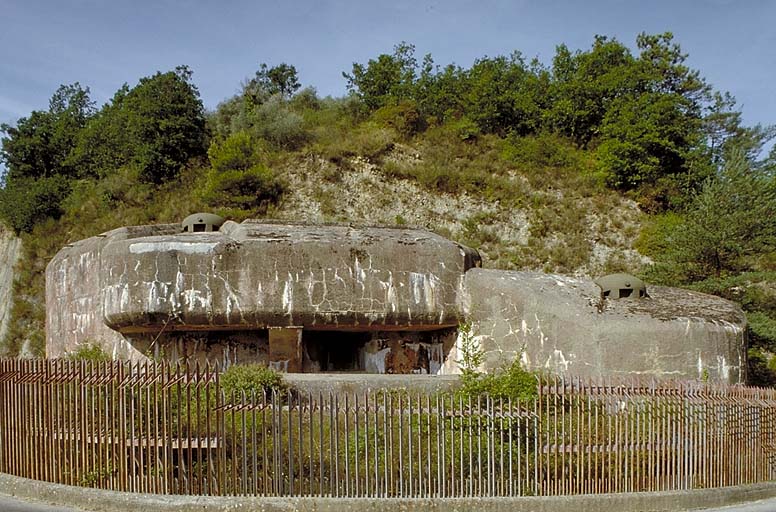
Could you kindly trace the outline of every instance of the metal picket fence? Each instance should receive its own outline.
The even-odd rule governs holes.
[[[380,390],[358,393],[329,394],[292,391],[224,394],[218,366],[174,365],[167,363],[90,362],[0,359],[0,471],[38,480],[116,490],[165,494],[216,495],[379,497],[438,497],[559,495],[708,488],[773,480],[776,470],[776,390],[682,382],[545,379],[538,387],[538,396],[525,400]]]

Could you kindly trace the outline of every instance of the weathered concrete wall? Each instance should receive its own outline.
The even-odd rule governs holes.
[[[108,241],[117,238],[122,239],[138,237],[165,232],[172,233],[180,230],[179,224],[122,228],[71,244],[62,249],[46,267],[46,347],[47,357],[60,357],[77,350],[80,345],[89,343],[97,344],[115,358],[139,359],[145,356],[133,347],[124,336],[104,324],[102,317],[102,298],[105,284],[100,269],[101,255]]]
[[[105,323],[112,328],[127,333],[135,331],[176,330],[278,326],[295,326],[317,329],[423,329],[457,325],[462,319],[462,312],[457,300],[463,274],[478,258],[475,252],[429,232],[406,229],[370,228],[355,229],[345,226],[313,226],[246,222],[242,224],[227,222],[219,232],[149,237],[140,240],[111,238],[101,253],[101,269],[104,291],[102,310]]]
[[[476,252],[428,232],[410,229],[360,228],[257,223],[248,221],[240,225],[229,221],[216,233],[181,233],[178,225],[126,227],[70,245],[58,253],[47,269],[47,354],[53,358],[77,349],[79,344],[96,341],[112,356],[135,359],[149,354],[174,359],[218,360],[226,363],[259,361],[276,364],[290,364],[297,372],[304,362],[299,351],[295,359],[279,353],[291,348],[275,344],[275,358],[267,328],[303,328],[307,339],[328,331],[368,331],[372,333],[356,351],[361,366],[352,369],[370,372],[439,373],[455,334],[448,329],[463,320],[459,297],[465,271],[480,261]],[[309,371],[315,371],[313,359],[308,358]],[[289,333],[278,330],[277,340]]]
[[[9,230],[0,224],[0,343],[5,338],[8,329],[13,300],[12,291],[13,293],[14,268],[21,254],[21,240],[17,237]],[[0,347],[0,353],[2,353],[2,347]]]
[[[527,367],[580,376],[643,375],[670,378],[708,379],[729,382],[742,382],[745,377],[745,316],[737,305],[717,297],[678,289],[653,286],[648,287],[649,298],[606,300],[600,312],[600,289],[590,281],[531,272],[510,272],[473,269],[466,273],[465,285],[468,295],[468,308],[475,338],[485,353],[485,368],[495,368],[519,356]]]
[[[137,359],[149,355],[171,359],[217,360],[225,363],[264,362],[289,371],[358,371],[368,373],[457,373],[460,353],[456,330],[461,322],[472,322],[474,336],[484,349],[486,370],[504,366],[519,356],[525,366],[576,375],[645,375],[741,382],[745,377],[745,316],[735,304],[715,297],[676,289],[649,286],[649,298],[608,300],[601,309],[599,288],[591,281],[537,273],[481,270],[476,252],[423,230],[277,224],[248,221],[224,223],[219,233],[182,233],[179,225],[146,226],[120,229],[65,247],[47,268],[47,352],[50,357],[60,356],[87,342],[98,342],[114,357]]]

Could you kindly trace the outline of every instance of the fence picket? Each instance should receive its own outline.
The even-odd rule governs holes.
[[[674,490],[715,487],[766,481],[776,476],[776,390],[682,382],[596,380],[563,377],[541,382],[536,400],[375,391],[351,394],[286,392],[258,393],[222,389],[219,366],[144,362],[90,362],[0,359],[0,399],[7,411],[0,419],[0,472],[65,484],[135,492],[212,495],[416,497],[507,496]]]

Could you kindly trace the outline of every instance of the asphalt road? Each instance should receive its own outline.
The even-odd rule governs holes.
[[[702,509],[706,512],[776,512],[776,499],[767,499],[769,500],[764,500],[736,506],[711,509]]]
[[[30,502],[22,501],[2,495],[0,495],[0,511],[3,512],[81,512],[76,509],[57,507]]]
[[[58,507],[30,502],[20,501],[0,494],[0,512],[83,512],[79,509],[75,509]],[[776,512],[776,499],[769,499],[736,506],[710,509],[697,509],[692,512]]]

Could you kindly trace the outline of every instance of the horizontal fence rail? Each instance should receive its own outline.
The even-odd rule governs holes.
[[[162,363],[92,362],[0,359],[0,472],[46,481],[124,491],[195,495],[398,497],[537,496],[709,488],[773,480],[776,472],[776,391],[767,389],[674,382],[600,381],[554,378],[540,383],[537,397],[529,400],[399,392],[394,390],[333,394],[296,392],[226,393],[221,385],[219,367]]]

